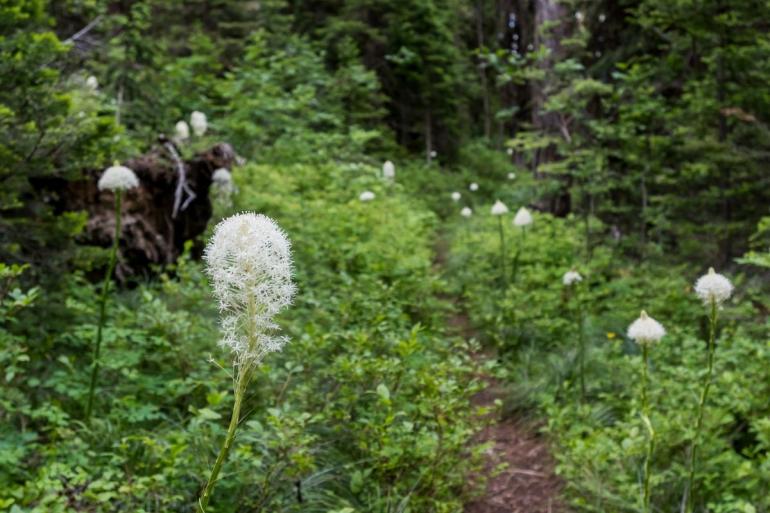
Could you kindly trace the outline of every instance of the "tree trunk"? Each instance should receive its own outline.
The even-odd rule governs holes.
[[[544,70],[547,76],[555,63],[564,58],[565,54],[560,42],[567,34],[568,29],[563,22],[546,33],[542,27],[546,24],[565,19],[567,13],[565,7],[557,0],[536,0],[534,4],[535,9],[534,46],[536,51],[541,45],[549,49],[549,56],[541,62],[541,66]],[[558,133],[560,124],[557,115],[543,113],[543,108],[547,99],[549,87],[548,78],[543,81],[533,81],[530,86],[531,104],[531,119],[534,127],[544,133]],[[552,147],[538,153],[536,166],[543,162],[554,161],[558,157]]]

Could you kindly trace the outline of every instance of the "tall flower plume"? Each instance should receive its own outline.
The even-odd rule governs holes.
[[[391,180],[395,179],[395,165],[388,159],[383,165],[382,170],[382,174],[384,179]]]
[[[242,213],[223,220],[216,227],[204,255],[208,274],[212,281],[215,296],[218,300],[221,319],[222,338],[219,344],[230,349],[235,355],[237,364],[260,361],[266,353],[279,350],[286,342],[286,338],[275,334],[278,328],[273,320],[274,316],[291,303],[296,290],[292,280],[292,262],[290,242],[285,234],[272,219],[260,214]]]
[[[115,165],[106,169],[98,181],[98,190],[123,191],[137,187],[139,185],[139,181],[135,173],[130,169],[124,166],[119,165]]]
[[[501,201],[497,200],[491,208],[491,214],[494,216],[500,216],[505,214],[509,211],[506,205]]]
[[[516,226],[523,227],[530,225],[533,221],[533,218],[529,210],[522,206],[517,212],[513,220],[513,224]]]
[[[479,187],[477,183],[474,182],[469,185],[469,190],[473,192],[477,191]]]
[[[456,202],[460,200],[461,198],[461,193],[460,193],[456,191],[454,192],[452,192],[451,195],[452,200]]]
[[[213,191],[221,201],[228,202],[229,197],[237,190],[233,182],[231,172],[225,168],[218,168],[212,175],[212,189]]]
[[[207,130],[208,126],[207,118],[205,114],[199,111],[194,111],[191,115],[190,120],[190,124],[192,128],[195,135],[199,137],[204,135]]]
[[[181,120],[176,123],[175,128],[175,136],[178,141],[184,141],[190,138],[190,128],[186,121]]]
[[[628,337],[632,339],[641,345],[651,344],[659,341],[666,333],[664,327],[656,320],[648,316],[646,312],[642,311],[639,318],[632,323],[628,329]]]
[[[570,286],[574,284],[582,281],[582,277],[579,272],[574,269],[571,269],[564,274],[562,281],[565,286]]]
[[[732,294],[734,288],[731,282],[723,275],[715,272],[714,268],[709,268],[708,273],[698,279],[695,285],[695,292],[707,305],[713,302],[718,305],[729,299]]]
[[[466,218],[470,218],[471,217],[473,213],[471,208],[467,207],[463,207],[460,212],[461,216]]]
[[[225,168],[218,168],[212,175],[212,182],[217,185],[221,187],[226,187],[232,185],[232,176],[229,170]]]
[[[86,80],[86,85],[91,91],[95,91],[98,90],[99,85],[98,80],[95,76],[91,75]]]

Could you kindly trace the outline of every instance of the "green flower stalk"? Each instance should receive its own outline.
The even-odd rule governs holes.
[[[519,258],[525,242],[527,227],[533,223],[533,218],[529,210],[522,206],[517,212],[513,220],[513,225],[517,227],[521,228],[520,238],[514,261],[512,280],[515,282],[517,278],[519,265]]]
[[[199,512],[206,513],[220,471],[226,461],[234,441],[244,397],[249,384],[263,358],[269,353],[280,350],[286,342],[286,337],[276,335],[278,328],[273,319],[276,314],[291,304],[295,289],[292,279],[292,264],[290,242],[284,233],[273,220],[265,216],[251,213],[244,213],[227,218],[218,224],[205,252],[206,270],[211,279],[221,316],[220,326],[222,333],[220,345],[230,350],[233,356],[234,382],[234,404],[226,436],[199,499]]]
[[[132,169],[117,164],[105,170],[98,183],[98,187],[100,191],[108,190],[114,192],[114,206],[115,230],[108,265],[103,282],[98,305],[99,313],[96,336],[93,346],[92,365],[89,389],[85,415],[85,420],[89,422],[93,409],[94,397],[98,379],[100,354],[103,335],[103,330],[106,318],[106,306],[112,275],[116,266],[121,232],[122,192],[139,186],[138,179]]]
[[[644,513],[650,513],[651,482],[651,464],[655,443],[655,432],[650,417],[650,411],[648,395],[649,355],[649,349],[665,335],[665,330],[661,324],[642,311],[639,318],[630,325],[628,331],[628,337],[636,341],[642,349],[643,358],[641,388],[641,416],[648,434],[648,440],[643,471],[643,482],[642,497]]]
[[[509,211],[506,205],[498,199],[491,208],[491,214],[498,218],[500,245],[501,265],[502,281],[504,285],[507,279],[506,270],[506,250],[504,228],[502,218]]]
[[[722,303],[732,295],[733,289],[732,283],[724,276],[715,272],[711,267],[707,274],[698,279],[695,285],[695,291],[699,298],[703,301],[709,312],[709,334],[707,364],[706,371],[698,405],[695,432],[691,447],[688,468],[687,491],[687,504],[686,511],[689,513],[693,511],[694,503],[694,480],[696,472],[697,452],[703,427],[705,408],[713,378],[718,311]]]
[[[577,306],[576,311],[578,327],[579,361],[579,374],[581,394],[581,400],[585,399],[586,392],[585,381],[585,347],[584,324],[584,317],[582,301],[580,296],[578,287],[583,278],[574,268],[564,274],[562,280],[565,287],[574,289],[574,295]]]

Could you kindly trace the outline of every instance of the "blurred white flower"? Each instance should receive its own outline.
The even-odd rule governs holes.
[[[468,207],[463,207],[460,212],[461,216],[468,218],[472,216],[472,209]]]
[[[375,195],[373,192],[369,191],[363,191],[359,196],[359,200],[363,202],[366,202],[371,201],[375,199]]]
[[[437,156],[437,152],[435,150],[431,150],[429,153],[429,155],[431,159],[435,159]]]
[[[719,305],[730,297],[734,288],[731,282],[724,276],[715,272],[714,268],[709,268],[708,273],[698,279],[695,285],[695,292],[708,306],[712,301]]]
[[[474,192],[478,190],[479,187],[477,183],[474,182],[469,185],[469,190]]]
[[[574,284],[582,281],[582,277],[578,271],[572,269],[568,271],[563,275],[563,284],[566,286],[570,286]]]
[[[393,180],[395,177],[395,165],[388,159],[383,165],[382,170],[382,174],[385,179],[389,180]]]
[[[211,278],[214,294],[218,301],[221,316],[220,327],[223,334],[219,344],[235,353],[236,366],[260,361],[265,354],[278,350],[286,343],[286,338],[274,334],[279,328],[272,318],[291,303],[296,289],[292,281],[292,261],[290,243],[286,235],[273,220],[261,214],[245,213],[226,218],[218,224],[204,254],[207,274]]]
[[[508,180],[512,180],[516,178],[516,177],[515,173],[511,172],[510,171],[507,175]]]
[[[452,192],[451,196],[452,200],[456,202],[460,200],[461,198],[461,193],[460,193],[456,191],[454,192]]]
[[[514,152],[513,148],[508,148],[507,150],[507,154],[510,156],[512,156]]]
[[[639,318],[632,323],[628,329],[628,337],[632,339],[641,345],[650,344],[657,342],[666,334],[664,327],[656,320],[648,316],[646,312],[642,311]]]
[[[139,185],[139,181],[135,173],[127,167],[118,165],[114,165],[106,169],[98,181],[98,189],[114,191],[118,190],[123,191],[137,187]]]
[[[576,11],[575,14],[575,19],[579,22],[577,23],[582,23],[584,19],[584,16],[582,12],[580,11]]]
[[[181,120],[176,123],[175,128],[175,137],[177,141],[181,142],[189,139],[190,134],[190,130],[189,126],[186,121]]]
[[[505,204],[498,199],[491,208],[491,214],[494,216],[500,216],[505,214],[509,212],[509,210]]]
[[[607,14],[601,13],[598,17],[599,22],[601,23],[605,22],[607,18],[606,15]]]
[[[95,91],[97,90],[99,85],[98,80],[95,76],[91,75],[92,76],[87,77],[86,82],[85,82],[88,89]]]
[[[199,137],[204,135],[206,133],[208,126],[207,118],[205,114],[198,111],[193,111],[190,117],[190,125],[195,135]]]
[[[232,184],[232,177],[231,173],[228,169],[224,168],[218,168],[212,175],[212,182],[220,186],[226,186]]]
[[[529,210],[522,206],[517,212],[513,220],[513,225],[521,227],[525,227],[533,223],[533,218]]]

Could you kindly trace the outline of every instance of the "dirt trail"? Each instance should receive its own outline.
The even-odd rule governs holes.
[[[488,478],[486,490],[483,494],[465,507],[465,513],[564,513],[568,511],[559,498],[563,482],[554,474],[554,463],[546,443],[538,434],[534,426],[527,421],[513,417],[497,419],[477,435],[477,442],[493,442],[488,452],[486,471]],[[490,376],[483,376],[488,386],[474,398],[474,404],[480,406],[492,406],[497,399],[504,399],[505,392],[500,383]],[[446,321],[454,333],[467,338],[476,336],[466,312],[459,310]],[[436,245],[435,268],[444,268],[448,254],[447,243],[441,239]],[[495,356],[482,353],[473,356],[479,359],[487,359]],[[505,467],[498,474],[494,471],[502,463]],[[456,298],[447,298],[456,303]]]

